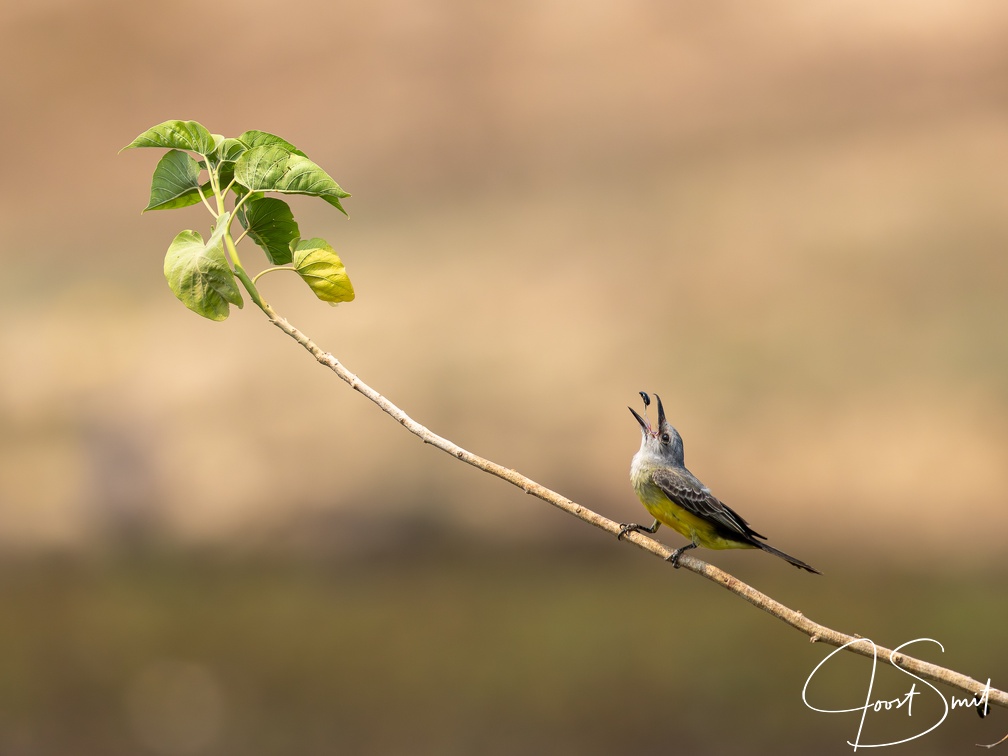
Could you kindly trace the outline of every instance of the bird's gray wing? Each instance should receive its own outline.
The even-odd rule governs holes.
[[[765,539],[766,537],[753,530],[743,518],[711,494],[708,488],[687,470],[678,470],[668,468],[656,470],[652,474],[652,480],[672,501],[696,516],[719,525],[748,539],[754,537]]]

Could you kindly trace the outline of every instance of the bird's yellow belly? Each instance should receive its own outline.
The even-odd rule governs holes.
[[[637,494],[647,510],[656,520],[671,528],[698,545],[710,549],[755,548],[754,544],[722,536],[715,525],[691,513],[668,498],[655,484],[649,482],[639,486],[635,486]]]

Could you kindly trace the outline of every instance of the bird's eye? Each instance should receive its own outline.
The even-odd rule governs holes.
[[[667,444],[670,443],[670,435],[667,433],[662,433],[660,439],[663,444]]]

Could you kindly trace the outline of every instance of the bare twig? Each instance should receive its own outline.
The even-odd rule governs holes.
[[[620,533],[621,525],[549,489],[519,473],[477,455],[432,432],[344,367],[332,354],[325,352],[303,333],[279,315],[265,302],[258,303],[274,325],[293,338],[314,356],[319,362],[332,370],[353,389],[364,395],[416,436],[458,459],[508,482],[528,493],[614,536]],[[820,642],[837,647],[846,646],[846,650],[867,657],[875,656],[885,662],[932,682],[941,683],[978,698],[988,685],[960,673],[874,644],[856,643],[860,636],[844,634],[812,621],[798,611],[789,608],[718,568],[691,556],[682,556],[678,561],[679,566],[709,579],[808,636],[811,642]],[[629,532],[622,538],[664,560],[671,555],[672,550],[655,540],[636,532]],[[989,687],[988,702],[1008,709],[1008,693]]]

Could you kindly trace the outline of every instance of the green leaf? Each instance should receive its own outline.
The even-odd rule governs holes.
[[[293,145],[280,137],[269,133],[255,130],[251,130],[245,132],[236,139],[241,142],[249,149],[261,146],[278,146],[286,149],[289,153],[306,157],[305,153],[299,150]]]
[[[233,176],[233,166],[238,157],[247,150],[247,146],[235,138],[225,138],[218,135],[213,135],[216,141],[215,151],[207,156],[211,166],[220,167],[226,174],[222,176],[221,184],[222,188],[228,184]],[[206,164],[200,160],[200,166],[206,169]]]
[[[293,155],[284,148],[274,145],[264,145],[247,150],[238,159],[235,164],[235,180],[250,191],[272,191],[287,170],[287,163]]]
[[[243,301],[232,271],[226,259],[223,246],[223,236],[230,216],[226,213],[219,218],[215,231],[205,245],[200,234],[190,230],[183,231],[176,236],[169,248],[165,258],[164,274],[169,286],[178,299],[191,310],[211,320],[220,321],[226,319],[229,313],[229,303],[242,308]]]
[[[219,159],[223,162],[234,162],[243,152],[247,150],[247,146],[238,139],[230,138],[226,138],[218,150]]]
[[[196,121],[189,121],[171,120],[150,128],[122,149],[150,147],[185,150],[195,152],[204,156],[211,154],[215,150],[216,144],[215,140],[208,130]]]
[[[292,155],[287,164],[287,171],[277,186],[274,191],[308,195],[320,197],[347,215],[339,200],[351,195],[345,191],[322,169],[308,158],[297,155]]]
[[[322,239],[314,238],[306,241],[298,241],[293,253],[293,268],[312,289],[318,298],[331,304],[352,301],[355,295],[354,290],[341,260],[330,245]]]
[[[299,228],[287,203],[275,198],[260,198],[248,200],[238,213],[239,220],[255,243],[264,250],[269,261],[274,265],[283,265],[291,262],[291,243],[300,237]]]
[[[157,164],[153,176],[149,204],[143,211],[171,209],[189,206],[201,202],[198,192],[200,166],[188,153],[173,149],[166,153]]]
[[[210,164],[214,166],[229,163],[233,164],[241,154],[247,150],[246,146],[236,139],[230,138],[224,138],[217,135],[213,135],[217,141],[215,149],[208,157]],[[207,163],[201,160],[198,164],[203,169],[207,169]]]
[[[273,144],[265,144],[250,149],[239,157],[235,164],[235,177],[237,182],[251,191],[273,192],[308,195],[321,197],[345,214],[340,199],[350,196],[321,168],[303,155],[292,153],[284,147]]]

